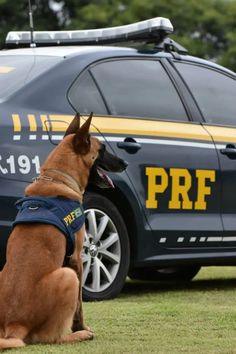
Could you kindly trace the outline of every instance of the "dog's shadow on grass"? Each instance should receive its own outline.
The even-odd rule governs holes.
[[[236,273],[235,278],[231,278],[225,279],[227,278],[207,279],[198,279],[191,281],[187,282],[171,281],[172,282],[166,281],[136,281],[128,279],[127,280],[123,289],[122,293],[124,296],[141,294],[145,295],[146,293],[157,292],[155,293],[166,292],[183,290],[192,291],[205,291],[216,290],[220,291],[230,290],[236,289]]]

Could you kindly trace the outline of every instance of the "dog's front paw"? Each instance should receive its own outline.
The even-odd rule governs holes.
[[[72,332],[80,331],[82,330],[86,330],[92,332],[91,328],[90,327],[83,324],[83,322],[81,325],[81,322],[76,320],[74,320],[73,323],[72,328]]]
[[[94,336],[94,333],[92,331],[88,330],[83,330],[75,332],[72,334],[77,336],[76,337],[79,339],[77,340],[83,341],[88,340],[92,340]]]

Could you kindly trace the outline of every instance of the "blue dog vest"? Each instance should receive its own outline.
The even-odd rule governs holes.
[[[80,229],[85,222],[85,218],[83,209],[80,203],[77,201],[70,200],[62,197],[24,197],[16,202],[16,206],[19,211],[13,224],[13,227],[18,224],[25,223],[39,223],[50,224],[55,226],[65,234],[67,240],[66,253],[65,257],[68,257],[72,255],[74,250],[75,244],[75,238],[74,233]]]

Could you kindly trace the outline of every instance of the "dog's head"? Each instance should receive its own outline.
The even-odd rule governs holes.
[[[90,135],[89,130],[92,118],[92,112],[89,117],[84,124],[80,127],[80,115],[78,114],[76,115],[66,131],[65,136],[70,134],[74,134],[72,142],[74,152],[79,155],[82,159],[85,165],[90,171],[89,181],[88,182],[96,185],[101,188],[105,188],[114,187],[114,186],[110,178],[105,172],[121,172],[125,170],[128,164],[123,160],[116,156],[110,153],[106,150],[106,146],[98,139]]]

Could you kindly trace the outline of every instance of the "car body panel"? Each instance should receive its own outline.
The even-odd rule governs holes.
[[[91,132],[104,141],[109,149],[130,163],[127,171],[113,177],[117,190],[108,192],[99,191],[109,196],[120,209],[121,215],[126,219],[124,200],[129,207],[129,216],[134,222],[129,235],[131,242],[131,267],[139,266],[181,264],[196,262],[203,264],[233,263],[236,255],[236,232],[234,190],[235,161],[220,153],[227,143],[236,143],[236,128],[206,124],[196,101],[174,64],[179,61],[207,66],[215,70],[222,70],[226,75],[235,76],[232,72],[215,64],[189,56],[179,56],[178,61],[171,53],[116,47],[87,46],[75,47],[56,47],[19,49],[0,52],[0,67],[2,58],[22,56],[47,56],[56,60],[54,64],[31,80],[25,81],[19,89],[10,96],[3,97],[0,104],[1,143],[0,162],[0,175],[1,183],[0,198],[4,207],[0,211],[1,237],[1,268],[5,261],[5,251],[7,239],[16,211],[13,204],[24,192],[24,188],[39,172],[40,166],[49,152],[61,139],[75,112],[69,97],[70,90],[83,73],[101,63],[124,59],[155,60],[161,63],[179,97],[187,116],[180,121],[163,119],[158,114],[151,118],[147,116],[137,116],[102,115],[94,114]],[[0,74],[7,78],[7,73]],[[129,147],[130,142],[133,148]]]
[[[227,146],[236,144],[236,128],[229,127],[206,126],[206,128],[209,132],[214,140],[217,148],[218,156],[221,168],[222,178],[222,183],[221,210],[223,225],[225,233],[225,238],[227,241],[227,247],[236,247],[236,220],[235,215],[236,211],[235,198],[236,189],[235,184],[235,173],[236,165],[235,156],[229,156],[222,154],[222,150],[227,148]]]

